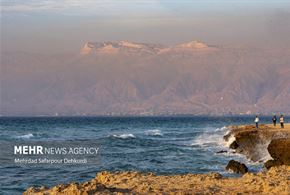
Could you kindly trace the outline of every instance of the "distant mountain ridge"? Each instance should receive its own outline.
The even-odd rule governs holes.
[[[151,44],[137,43],[125,41],[120,41],[118,42],[87,42],[81,50],[81,54],[89,54],[99,52],[109,53],[113,53],[125,51],[130,52],[140,52],[157,53],[163,48],[161,45]]]
[[[17,52],[2,53],[0,82],[1,86],[1,115],[159,115],[192,114],[198,115],[251,114],[262,113],[266,114],[279,113],[290,113],[290,50],[280,50],[248,48],[238,48],[208,45],[200,41],[193,41],[169,46],[158,44],[137,43],[126,41],[116,42],[87,42],[80,50],[79,54],[49,56]]]
[[[87,42],[81,50],[81,54],[85,54],[84,55],[88,54],[99,53],[107,53],[128,52],[133,52],[137,53],[138,52],[152,54],[156,54],[174,49],[206,49],[210,48],[208,45],[202,42],[198,41],[195,40],[190,42],[172,46],[167,46],[159,44],[138,43],[125,41],[113,42]]]

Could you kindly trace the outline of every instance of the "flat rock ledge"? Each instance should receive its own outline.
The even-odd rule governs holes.
[[[255,162],[267,162],[264,167],[269,168],[273,166],[286,165],[290,165],[290,126],[288,123],[283,130],[278,126],[274,127],[273,125],[260,125],[260,129],[256,129],[254,125],[233,126],[228,134],[224,136],[225,141],[232,142],[228,144],[230,148],[235,150],[235,152],[245,155],[249,159]]]

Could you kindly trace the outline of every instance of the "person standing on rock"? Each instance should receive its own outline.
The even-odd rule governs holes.
[[[275,114],[272,119],[274,127],[275,125],[276,127],[277,118]]]
[[[259,127],[259,117],[256,115],[254,122],[255,122],[257,130]]]
[[[280,122],[281,128],[284,128],[284,116],[282,114],[280,117]]]

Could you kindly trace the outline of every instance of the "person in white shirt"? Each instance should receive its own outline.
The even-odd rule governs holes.
[[[254,122],[255,122],[257,130],[259,127],[259,117],[256,115]]]
[[[282,114],[280,117],[280,122],[281,128],[284,128],[284,116]]]

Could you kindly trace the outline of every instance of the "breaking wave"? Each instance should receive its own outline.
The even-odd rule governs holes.
[[[163,136],[163,135],[159,129],[152,129],[154,130],[149,130],[145,132],[146,135],[153,136]]]
[[[228,130],[230,129],[226,126],[224,126],[220,128],[216,128],[215,131],[216,132],[223,132],[227,130]]]
[[[228,147],[237,139],[232,135],[231,134],[227,141],[225,141],[225,145]]]
[[[29,139],[33,137],[34,137],[34,135],[30,133],[28,134],[17,136],[16,137],[16,138],[21,139]]]
[[[136,138],[135,135],[134,135],[130,133],[129,134],[125,134],[113,135],[113,137],[122,139],[135,138]]]
[[[223,140],[221,136],[217,134],[209,134],[205,133],[207,134],[202,134],[196,137],[192,141],[190,145],[193,146],[216,146],[221,145],[223,144]]]

